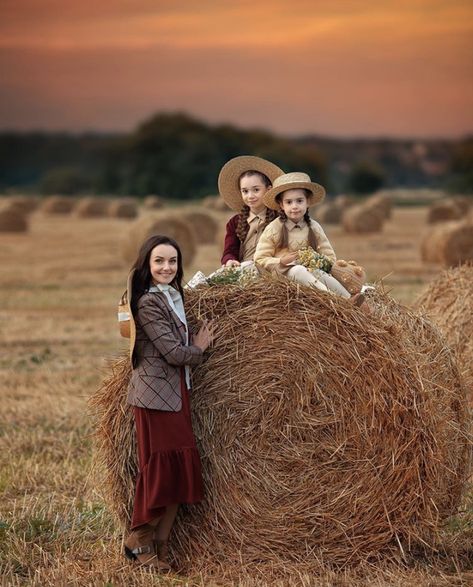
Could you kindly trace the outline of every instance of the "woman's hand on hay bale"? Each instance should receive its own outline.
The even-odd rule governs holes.
[[[198,347],[204,352],[213,341],[215,334],[215,324],[211,321],[204,320],[202,325],[197,333],[193,336],[193,344]]]
[[[287,266],[296,261],[298,256],[298,252],[297,251],[295,252],[287,253],[283,255],[280,259],[280,264],[284,266]]]

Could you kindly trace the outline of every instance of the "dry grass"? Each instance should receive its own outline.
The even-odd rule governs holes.
[[[116,321],[116,304],[123,291],[128,268],[117,253],[124,232],[122,219],[78,219],[71,216],[58,217],[33,214],[28,234],[0,234],[1,287],[0,292],[0,333],[3,343],[0,367],[2,406],[0,425],[0,486],[3,494],[0,509],[0,574],[4,585],[34,585],[51,587],[59,585],[223,585],[195,574],[166,581],[137,570],[121,556],[121,532],[98,492],[102,478],[92,466],[92,421],[87,412],[86,398],[95,390],[107,369],[108,359],[122,353],[127,342],[119,337]],[[340,258],[354,258],[367,269],[370,281],[384,276],[393,297],[408,303],[440,272],[437,266],[422,264],[419,254],[419,229],[425,222],[426,209],[395,209],[392,220],[386,223],[382,234],[347,236],[339,226],[329,226],[327,232]],[[471,549],[473,529],[472,499],[465,497],[462,513],[449,521],[445,531],[449,546],[438,554],[438,560],[427,559],[420,553],[405,565],[389,564],[360,571],[326,572],[316,578],[302,568],[292,577],[291,585],[384,586],[434,586],[466,585],[473,580]],[[198,268],[208,273],[219,265],[220,250],[214,244],[199,247],[192,265],[185,272],[189,278]],[[251,579],[252,568],[239,567],[241,586],[262,585],[264,578]],[[218,563],[230,573],[223,558]]]

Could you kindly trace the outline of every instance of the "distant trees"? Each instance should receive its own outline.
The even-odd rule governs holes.
[[[451,177],[449,183],[449,188],[451,191],[463,193],[473,193],[473,137],[469,137],[456,146],[453,152],[451,160]]]
[[[377,165],[371,162],[360,162],[353,167],[349,175],[347,185],[348,190],[361,195],[372,193],[376,191],[382,187],[385,181],[385,175],[382,169]]]
[[[285,170],[302,170],[324,184],[327,180],[326,165],[323,157],[317,149],[296,145],[292,141],[280,138],[262,130],[244,131],[229,125],[209,126],[183,113],[171,114],[158,114],[142,124],[131,135],[112,145],[108,150],[99,189],[139,195],[154,193],[172,198],[189,199],[204,196],[217,191],[217,177],[221,168],[228,159],[243,154],[252,154],[267,158],[279,165]]]

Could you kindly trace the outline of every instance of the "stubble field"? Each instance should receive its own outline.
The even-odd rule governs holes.
[[[2,497],[0,508],[0,574],[3,585],[91,585],[210,584],[200,577],[161,579],[133,568],[121,555],[121,533],[103,502],[98,484],[99,475],[92,467],[92,417],[88,414],[87,399],[96,388],[106,368],[106,361],[126,349],[126,341],[120,339],[116,322],[116,305],[125,285],[128,268],[122,259],[121,246],[130,221],[114,219],[83,219],[72,217],[47,217],[38,212],[31,216],[31,230],[25,234],[0,234],[0,334],[2,345],[0,368],[2,403],[0,426],[0,486]],[[410,304],[441,268],[420,263],[419,244],[425,224],[426,208],[396,208],[381,234],[348,236],[337,225],[325,227],[339,258],[355,259],[366,268],[369,281],[383,280],[385,288],[399,301]],[[428,562],[396,574],[373,572],[373,578],[360,584],[384,585],[466,585],[473,577],[468,568],[460,569],[447,562],[442,571],[430,569]],[[221,248],[221,243],[200,246],[193,264],[185,273],[188,279],[198,270],[208,273],[218,267]],[[452,532],[471,530],[473,517],[471,499],[466,500],[467,515],[452,521]],[[327,575],[325,585],[349,585],[355,582],[347,575],[336,578]],[[228,216],[222,213],[220,217],[222,224]]]

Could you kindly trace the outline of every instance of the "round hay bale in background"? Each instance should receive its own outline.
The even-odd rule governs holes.
[[[381,211],[376,207],[371,208],[362,204],[353,206],[344,212],[342,216],[342,225],[346,232],[353,233],[367,233],[380,232],[383,227],[384,217]]]
[[[421,257],[424,262],[437,263],[441,264],[446,267],[456,266],[469,261],[473,261],[473,222],[469,221],[462,221],[460,222],[445,222],[433,227],[425,234],[421,243]]]
[[[110,202],[108,208],[108,214],[110,217],[131,219],[137,217],[138,213],[138,209],[136,201],[132,198],[123,198]]]
[[[217,211],[228,212],[230,209],[222,198],[218,195],[212,195],[205,197],[202,201],[202,206]]]
[[[340,194],[334,198],[334,201],[335,205],[339,207],[342,211],[350,207],[355,204],[355,200],[354,197],[348,195],[342,194]]]
[[[458,206],[456,202],[451,199],[445,199],[434,203],[429,208],[427,218],[427,223],[431,224],[434,223],[447,221],[461,219],[463,215],[460,206]]]
[[[462,217],[467,214],[471,208],[472,202],[472,197],[465,196],[459,195],[455,195],[450,198],[450,200],[454,202],[459,209],[461,210],[462,216]]]
[[[339,224],[341,217],[342,213],[342,209],[333,202],[323,202],[320,206],[316,206],[310,209],[311,216],[312,216],[319,222],[323,224]]]
[[[61,215],[70,214],[75,206],[77,201],[75,198],[56,195],[45,197],[40,206],[40,211],[46,214],[56,215]]]
[[[194,232],[189,223],[182,218],[180,213],[162,212],[157,212],[140,217],[134,221],[126,238],[123,245],[123,255],[126,262],[131,263],[135,260],[140,247],[145,240],[150,236],[157,234],[165,235],[176,240],[180,247],[182,252],[184,265],[189,266],[193,261],[196,251],[196,245]]]
[[[456,352],[460,369],[465,380],[469,403],[473,406],[473,271],[473,267],[470,263],[445,271],[436,279],[429,284],[427,288],[418,298],[415,302],[414,307],[424,312],[439,328],[452,348]]]
[[[164,200],[160,197],[156,195],[149,195],[144,198],[143,203],[143,208],[147,210],[152,209],[160,209],[164,207]]]
[[[231,286],[196,289],[186,293],[186,311],[191,324],[210,317],[218,320],[218,335],[206,361],[195,371],[192,409],[206,487],[206,500],[200,505],[182,509],[171,540],[172,553],[185,573],[231,573],[244,567],[257,575],[265,565],[280,578],[293,577],[299,568],[315,573],[321,563],[344,566],[387,556],[401,543],[406,551],[423,539],[429,542],[443,518],[458,507],[464,473],[462,466],[465,452],[464,405],[456,367],[433,329],[418,316],[405,316],[405,309],[374,299],[374,312],[367,316],[344,300],[283,280],[262,279],[245,287]],[[110,481],[123,487],[122,463],[130,457],[131,433],[126,437],[110,418],[106,435],[124,455],[121,459],[116,452]],[[115,408],[117,421],[122,421],[126,405],[126,374],[121,391],[114,382],[109,387],[120,394],[122,410]]]
[[[200,244],[207,244],[214,243],[216,240],[219,227],[219,223],[216,217],[210,213],[200,208],[181,208],[180,212],[187,223],[191,226],[194,231],[196,242]]]
[[[110,202],[109,200],[103,197],[98,197],[91,196],[80,199],[74,209],[74,214],[81,218],[102,218],[107,216],[109,208]]]
[[[384,193],[375,194],[367,199],[364,203],[365,206],[379,211],[385,219],[389,219],[391,217],[392,205],[392,198],[388,195]]]
[[[10,210],[15,210],[22,214],[30,214],[36,210],[40,203],[39,198],[32,196],[16,195],[18,196],[10,196],[7,200]]]
[[[13,206],[11,208],[7,202],[0,209],[0,232],[4,233],[7,232],[26,232],[29,227],[27,216],[24,212],[20,212]]]

